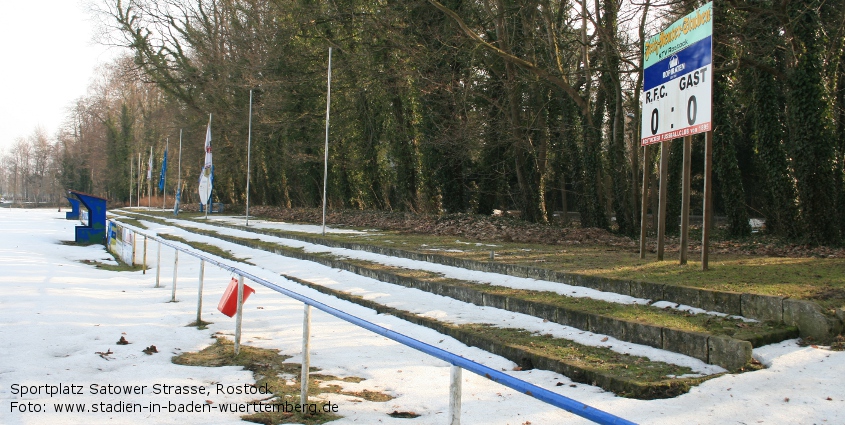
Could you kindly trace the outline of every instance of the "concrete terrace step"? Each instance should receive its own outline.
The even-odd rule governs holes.
[[[845,331],[845,310],[836,317],[826,316],[818,305],[810,301],[777,296],[732,292],[631,280],[624,280],[582,275],[536,267],[492,261],[480,261],[433,253],[425,253],[353,242],[343,242],[315,236],[215,222],[215,226],[224,227],[272,236],[282,237],[319,245],[362,251],[480,271],[561,283],[657,301],[665,301],[752,319],[780,323],[797,328],[801,337],[810,337],[816,340],[826,340]]]
[[[660,325],[648,320],[628,320],[600,313],[594,302],[587,306],[580,306],[571,302],[571,297],[557,296],[558,302],[545,302],[530,299],[533,291],[519,291],[502,294],[500,288],[434,277],[414,277],[412,271],[386,267],[317,253],[307,253],[302,250],[252,239],[241,238],[195,228],[182,228],[188,231],[256,249],[263,250],[290,257],[314,262],[338,269],[344,270],[385,282],[418,289],[481,306],[489,306],[509,311],[531,315],[553,322],[591,332],[608,335],[620,340],[649,346],[690,356],[711,364],[718,365],[729,370],[739,370],[751,360],[752,347],[796,337],[797,331],[791,327],[756,324],[745,325],[756,328],[751,332],[745,332],[743,339],[713,333],[684,330],[676,327]],[[670,316],[669,320],[685,320],[686,313],[679,315],[677,311],[641,306],[632,309],[643,309],[644,314]]]

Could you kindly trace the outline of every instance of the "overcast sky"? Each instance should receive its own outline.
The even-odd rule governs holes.
[[[49,137],[53,137],[67,115],[67,109],[80,97],[84,96],[96,68],[109,61],[120,53],[119,49],[99,45],[94,42],[96,25],[82,0],[40,0],[34,1],[0,0],[0,40],[3,60],[0,64],[0,153],[7,152],[17,138],[30,136],[38,125],[43,127]]]

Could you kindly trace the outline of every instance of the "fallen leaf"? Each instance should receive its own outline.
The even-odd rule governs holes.
[[[608,337],[604,337],[601,341],[601,342],[605,342],[608,341]]]
[[[108,348],[106,352],[95,352],[95,354],[97,354],[102,358],[106,360],[111,360],[107,357],[112,354],[114,353],[109,349]]]
[[[154,353],[158,353],[158,351],[154,344],[141,351],[148,355],[150,355]]]
[[[124,336],[121,336],[119,340],[116,344],[121,345],[127,345],[131,343],[127,341]]]

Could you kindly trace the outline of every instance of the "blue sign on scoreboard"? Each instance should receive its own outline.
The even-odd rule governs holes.
[[[711,1],[671,25],[662,32],[646,41],[644,48],[644,68],[642,102],[641,143],[647,145],[711,130],[712,100],[712,33],[713,10]]]

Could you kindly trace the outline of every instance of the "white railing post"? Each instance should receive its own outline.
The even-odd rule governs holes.
[[[176,297],[175,299],[177,283],[178,260],[179,250],[175,248],[174,257],[173,277],[172,288],[172,295],[171,302],[176,302]]]
[[[239,354],[240,348],[241,331],[242,321],[243,292],[244,284],[244,279],[245,279],[243,275],[239,275],[237,294],[237,304],[236,327],[235,331],[234,352],[236,356]]]
[[[147,239],[148,239],[146,235],[142,235],[144,236],[143,253],[143,263],[142,274],[146,274],[147,262]]]
[[[157,264],[156,283],[155,288],[160,288],[160,283],[161,261],[161,243],[159,240],[157,250]]]
[[[449,411],[449,425],[460,425],[461,401],[462,373],[462,369],[456,365],[452,365],[450,369]]]
[[[301,388],[300,403],[304,409],[308,399],[308,385],[310,366],[310,336],[311,314],[311,305],[305,304],[303,322],[302,356],[301,371]]]
[[[202,304],[202,296],[204,280],[204,270],[205,260],[201,259],[200,266],[199,275],[198,290],[197,313],[197,320],[196,318],[197,328],[202,326],[201,314]]]

